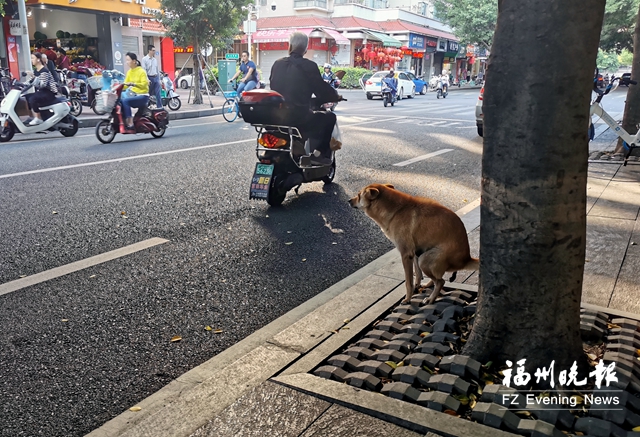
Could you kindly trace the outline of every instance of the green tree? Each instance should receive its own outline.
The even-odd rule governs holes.
[[[596,64],[600,72],[610,71],[613,72],[617,71],[620,65],[618,57],[615,52],[606,52],[599,48],[596,63]]]
[[[623,49],[633,50],[633,38],[636,18],[640,4],[640,0],[607,0],[606,5],[600,40],[600,48],[605,51],[614,51],[619,54]]]
[[[533,375],[535,368],[548,367],[555,359],[555,373],[569,369],[575,360],[586,369],[587,363],[580,336],[580,306],[585,258],[588,149],[587,129],[593,74],[605,4],[604,0],[501,0],[496,33],[490,56],[484,95],[484,143],[482,159],[480,250],[480,275],[478,305],[472,330],[463,352],[482,362],[493,361],[501,364],[526,359],[526,369]]]
[[[630,50],[624,49],[618,56],[618,60],[620,65],[625,66],[631,66],[633,61],[633,52],[629,51]]]
[[[227,40],[237,34],[239,30],[239,25],[244,15],[241,8],[251,2],[251,0],[160,0],[163,12],[160,16],[163,24],[167,29],[167,35],[175,40],[178,45],[192,45],[194,49],[193,63],[194,73],[194,86],[195,92],[194,103],[202,103],[202,96],[200,90],[200,78],[198,72],[201,67],[199,63],[199,57],[194,55],[200,53],[200,48],[207,43],[211,43],[215,47],[226,44]]]
[[[434,0],[435,13],[437,17],[452,28],[455,34],[460,40],[470,44],[474,44],[486,47],[487,49],[491,48],[492,42],[497,20],[498,6],[498,0]]]

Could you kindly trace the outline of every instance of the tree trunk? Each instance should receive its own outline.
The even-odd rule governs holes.
[[[201,91],[200,86],[200,73],[201,69],[200,56],[200,51],[198,37],[195,38],[194,47],[193,61],[194,69],[194,78],[193,82],[194,86],[194,93],[193,104],[202,104],[203,100]]]
[[[622,127],[630,134],[635,135],[638,129],[637,126],[640,122],[640,84],[638,85],[630,85],[627,94],[624,111]],[[634,32],[634,49],[632,65],[631,79],[640,82],[640,9],[639,9]],[[615,151],[615,153],[624,153],[623,140],[619,138]]]
[[[484,148],[482,162],[482,192],[480,246],[480,279],[478,307],[472,332],[463,352],[483,362],[491,360],[500,365],[526,358],[526,369],[532,376],[536,368],[548,367],[555,359],[555,371],[568,370],[575,360],[583,370],[586,366],[579,329],[581,296],[585,253],[589,102],[605,0],[502,0],[488,69],[484,98]]]

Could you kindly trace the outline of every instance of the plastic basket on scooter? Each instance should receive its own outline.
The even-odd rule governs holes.
[[[103,85],[103,79],[102,75],[98,75],[100,76],[92,76],[88,78],[88,83],[91,88],[95,90],[101,89]]]
[[[106,113],[112,111],[117,101],[117,94],[115,93],[103,91],[98,91],[95,97],[96,101],[95,105],[97,111]]]

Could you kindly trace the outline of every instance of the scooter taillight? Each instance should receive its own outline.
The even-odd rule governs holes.
[[[271,149],[278,148],[286,146],[287,142],[285,139],[281,138],[269,133],[265,133],[258,139],[258,143],[263,147]]]

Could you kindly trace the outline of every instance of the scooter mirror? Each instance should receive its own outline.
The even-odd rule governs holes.
[[[22,72],[21,76],[22,74],[22,77],[26,77],[27,75],[27,73],[26,72]]]

